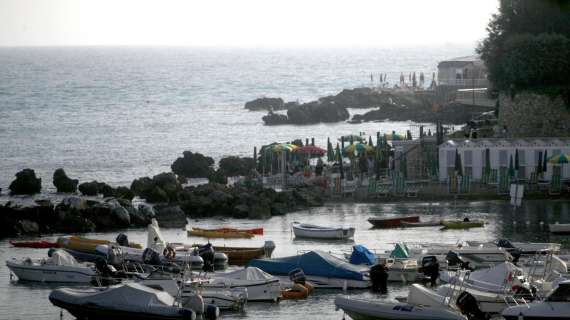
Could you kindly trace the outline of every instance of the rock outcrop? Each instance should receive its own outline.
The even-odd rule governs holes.
[[[41,178],[37,178],[34,169],[24,169],[16,174],[16,179],[11,183],[9,187],[11,194],[18,195],[30,195],[38,193],[41,191]]]
[[[66,193],[74,193],[77,191],[78,179],[70,179],[62,168],[54,170],[53,179],[53,183],[57,190],[57,192]]]
[[[86,182],[79,184],[78,188],[81,193],[86,196],[96,196],[100,194],[106,197],[113,197],[115,194],[115,189],[109,185],[103,182],[99,182],[95,180],[90,182]]]
[[[245,176],[249,174],[251,170],[255,167],[255,163],[252,157],[243,157],[243,158],[235,156],[223,157],[219,162],[219,168],[227,177],[238,176]]]
[[[171,166],[172,172],[180,176],[183,176],[189,178],[206,178],[210,173],[213,169],[214,160],[210,157],[205,156],[199,153],[193,153],[190,151],[183,151],[183,157],[177,158]]]
[[[280,110],[284,109],[285,105],[283,99],[279,98],[271,98],[263,97],[245,103],[245,109],[252,111],[259,111],[266,110],[264,111]]]

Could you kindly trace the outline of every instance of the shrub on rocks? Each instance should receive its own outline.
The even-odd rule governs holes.
[[[219,170],[223,171],[224,174],[229,177],[236,176],[247,176],[250,172],[255,166],[253,158],[249,157],[245,157],[241,158],[236,156],[231,156],[223,158],[219,161]]]
[[[74,193],[77,191],[78,179],[70,179],[62,168],[59,168],[54,171],[53,178],[53,185],[57,188],[57,192],[68,193]]]
[[[33,169],[24,169],[16,174],[16,179],[10,184],[9,189],[11,190],[11,194],[19,195],[23,195],[25,194],[30,195],[38,193],[41,191],[41,178],[37,178]]]
[[[183,176],[189,178],[206,178],[212,170],[212,165],[214,164],[214,160],[210,157],[205,156],[199,153],[193,153],[190,151],[183,151],[183,157],[177,158],[171,166],[172,171],[179,176]]]

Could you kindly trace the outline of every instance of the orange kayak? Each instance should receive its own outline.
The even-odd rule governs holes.
[[[245,229],[230,228],[228,227],[219,228],[207,229],[203,228],[193,227],[193,230],[196,230],[210,232],[208,231],[215,232],[244,232],[256,235],[263,235],[264,232],[262,226],[261,228]]]
[[[187,231],[188,236],[194,236],[210,238],[242,238],[249,239],[254,237],[254,235],[250,233],[238,231],[226,231],[198,229],[194,228]]]

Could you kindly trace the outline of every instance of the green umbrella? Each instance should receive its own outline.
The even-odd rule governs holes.
[[[338,161],[338,162],[340,166],[340,175],[341,179],[344,179],[344,171],[343,167],[342,154],[338,143],[337,143],[335,156],[335,160]]]
[[[515,174],[515,170],[513,164],[513,158],[511,154],[510,156],[508,172],[509,177],[513,178]]]
[[[254,166],[255,168],[257,165],[257,148],[258,147],[254,146],[253,158]]]
[[[560,154],[559,155],[555,155],[549,158],[548,161],[549,163],[554,164],[562,164],[569,163],[569,159],[570,155]]]
[[[330,138],[327,138],[327,161],[330,162],[334,161],[334,151],[332,145],[330,141]]]
[[[520,168],[519,161],[519,154],[518,149],[515,149],[515,155],[514,164],[514,168],[517,172]]]
[[[542,172],[545,173],[546,173],[547,169],[547,162],[548,156],[546,148],[544,152],[543,163]]]
[[[490,151],[487,147],[485,150],[485,175],[489,176],[491,168],[490,159]]]
[[[542,172],[543,164],[542,166],[543,160],[543,154],[541,150],[538,155],[537,168],[537,174],[541,174],[543,171]]]
[[[369,140],[368,145],[371,147],[375,146],[373,144],[372,138],[373,137],[369,136]]]
[[[457,149],[456,148],[455,165],[455,171],[456,171],[458,176],[463,176],[463,170],[461,162],[461,157]]]

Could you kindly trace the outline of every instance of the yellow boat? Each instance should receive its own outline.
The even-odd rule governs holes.
[[[223,230],[211,230],[197,229],[193,229],[187,231],[188,236],[195,236],[209,238],[242,238],[249,239],[254,237],[254,235],[248,232],[241,231]]]
[[[58,238],[57,242],[59,247],[78,251],[87,252],[95,252],[97,245],[102,245],[115,244],[112,242],[107,240],[93,239],[86,238],[82,237],[72,236]],[[129,247],[134,248],[142,249],[142,245],[135,243],[129,243]]]
[[[481,220],[473,220],[469,221],[459,220],[442,220],[441,223],[446,229],[466,229],[479,227],[483,227],[485,223],[485,221]]]

